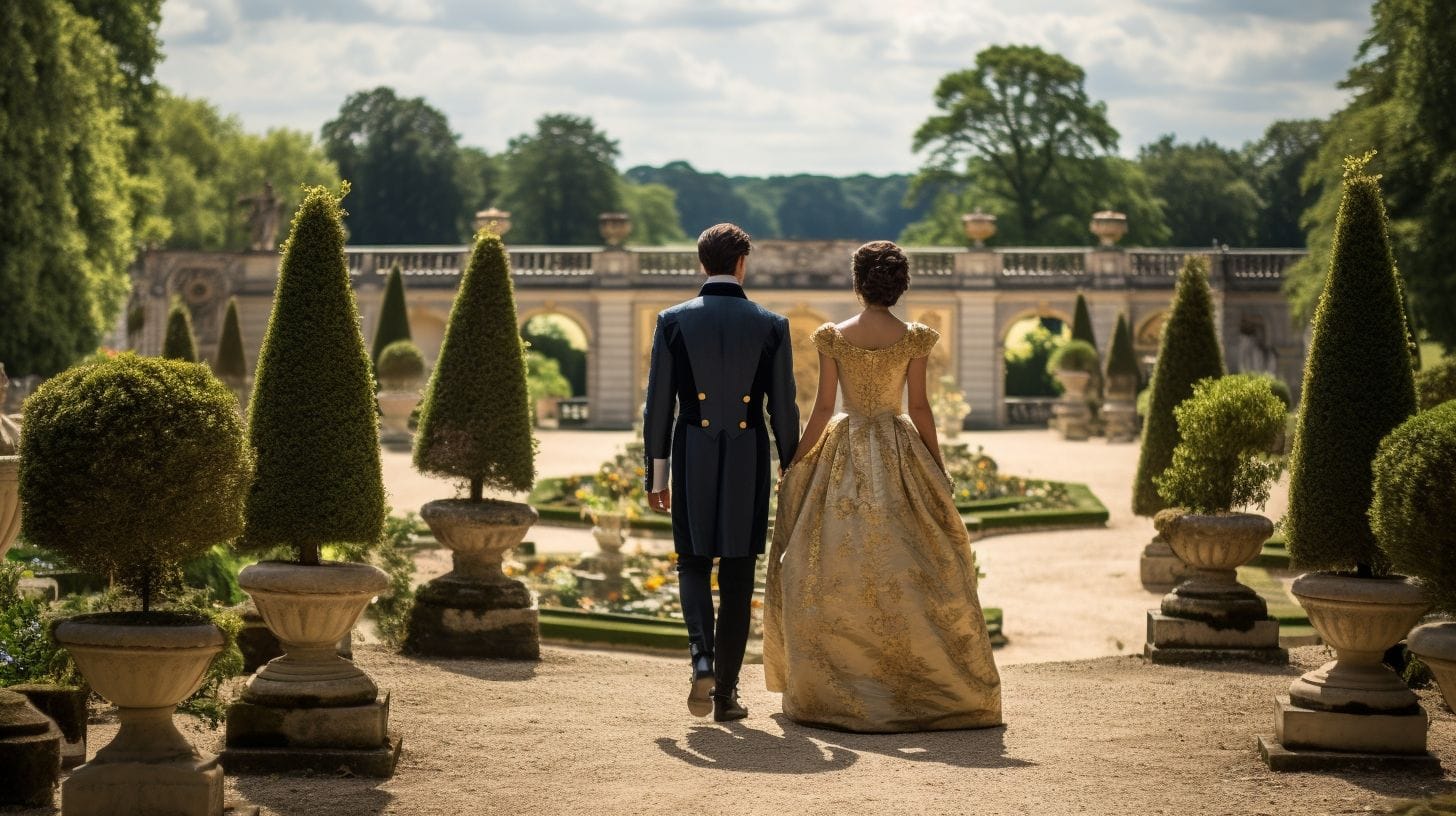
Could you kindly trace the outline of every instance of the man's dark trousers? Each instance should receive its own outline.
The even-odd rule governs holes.
[[[715,631],[715,617],[711,585],[711,573],[714,559],[708,556],[679,554],[677,566],[683,612],[691,641],[701,645],[708,654],[714,655],[715,680],[718,694],[727,694],[736,690],[751,622],[751,607],[755,576],[756,556],[718,558],[720,603]]]

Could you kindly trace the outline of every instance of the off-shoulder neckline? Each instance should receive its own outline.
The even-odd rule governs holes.
[[[838,340],[851,348],[861,352],[872,353],[884,352],[897,348],[918,332],[925,325],[918,322],[912,321],[906,323],[906,329],[896,341],[884,347],[870,348],[859,345],[849,340],[835,323],[829,322],[825,324],[836,336]]]

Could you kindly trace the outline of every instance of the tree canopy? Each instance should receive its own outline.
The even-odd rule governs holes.
[[[617,142],[598,130],[591,118],[566,114],[548,114],[537,120],[535,132],[513,137],[504,156],[505,176],[503,200],[513,216],[512,242],[531,244],[574,245],[601,245],[597,219],[601,213],[622,210],[623,199],[615,164],[619,151]]]
[[[1252,174],[1240,153],[1205,139],[1193,144],[1179,144],[1171,134],[1164,136],[1139,150],[1139,162],[1149,178],[1154,192],[1164,203],[1164,215],[1170,232],[1169,239],[1174,246],[1208,246],[1215,243],[1241,247],[1252,245],[1257,234],[1263,202],[1250,179]]]

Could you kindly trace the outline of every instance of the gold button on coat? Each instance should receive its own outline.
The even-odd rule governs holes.
[[[748,427],[748,423],[745,421],[740,421],[739,425],[740,429],[745,429]]]
[[[705,427],[703,428],[709,427],[710,423],[708,419],[705,419],[701,420],[701,427]]]
[[[747,395],[743,396],[742,401],[746,404],[750,403],[751,401],[751,397],[750,395]]]
[[[706,400],[707,396],[705,392],[699,392],[698,397],[699,401]]]

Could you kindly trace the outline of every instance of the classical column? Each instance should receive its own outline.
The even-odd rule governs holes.
[[[998,427],[1004,424],[1004,418],[1001,414],[1004,384],[998,355],[1002,354],[1000,339],[996,335],[994,295],[987,292],[959,292],[959,301],[957,334],[959,347],[956,351],[959,385],[972,409],[969,419],[972,427]]]

